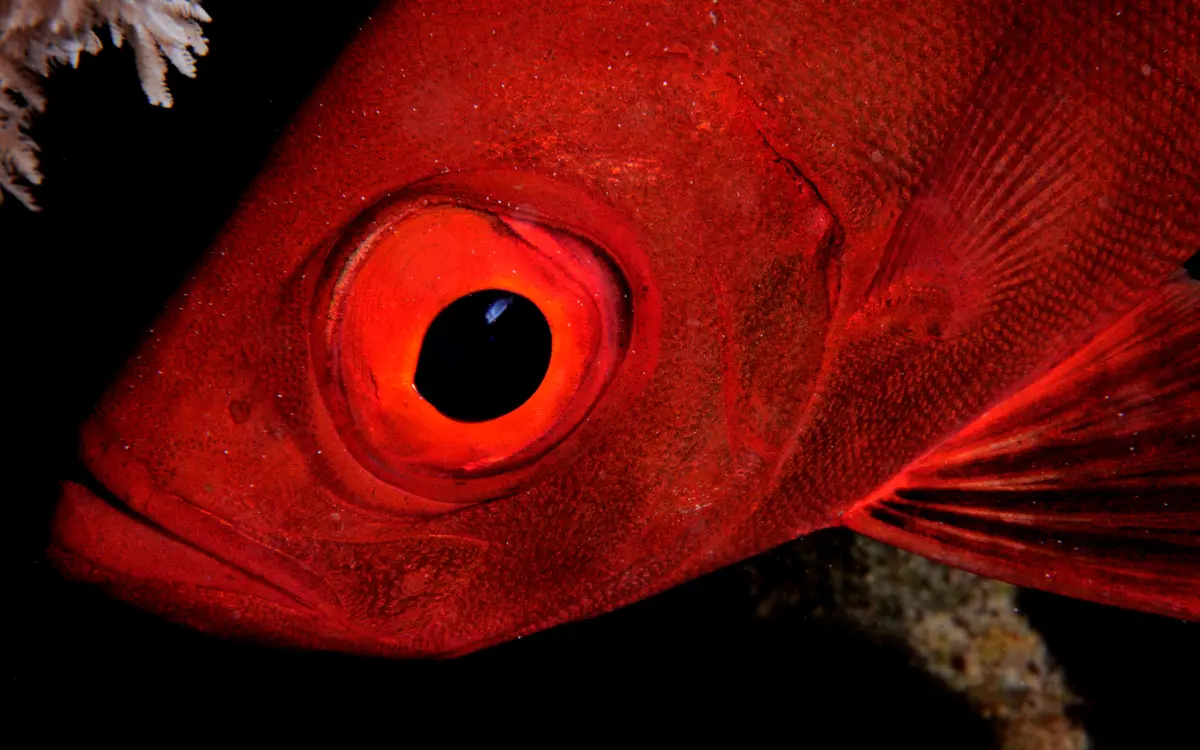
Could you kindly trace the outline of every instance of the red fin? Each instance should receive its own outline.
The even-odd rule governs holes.
[[[958,123],[928,167],[880,257],[859,315],[869,318],[910,314],[951,336],[1013,306],[1031,310],[1039,302],[1046,318],[1067,315],[1046,302],[1081,297],[1080,291],[1105,283],[1112,294],[1095,296],[1084,305],[1093,317],[1119,311],[1139,298],[1195,250],[1200,232],[1200,146],[1193,134],[1200,130],[1194,72],[1160,50],[1190,48],[1184,38],[1193,33],[1153,9],[1094,8],[1088,4],[1070,5],[1068,10],[1054,4],[1034,7],[996,49]],[[1177,107],[1161,105],[1179,98]]]
[[[1180,274],[1070,357],[990,409],[901,472],[895,479],[845,514],[843,521],[852,529],[928,557],[987,576],[1071,596],[1200,621],[1200,284]]]

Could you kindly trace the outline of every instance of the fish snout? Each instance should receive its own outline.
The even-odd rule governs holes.
[[[110,493],[73,482],[63,482],[47,556],[66,577],[102,586],[116,597],[147,610],[201,630],[251,638],[287,625],[302,633],[319,613],[285,589],[208,551],[132,510]]]
[[[67,578],[100,585],[116,598],[189,627],[226,637],[292,647],[325,649],[403,657],[440,655],[480,636],[459,631],[472,630],[472,623],[461,621],[461,607],[447,595],[468,587],[489,546],[480,540],[450,535],[395,535],[372,541],[305,540],[303,555],[278,540],[238,526],[176,493],[161,490],[148,468],[100,416],[83,426],[82,448],[85,470],[73,481],[63,481],[47,556]],[[437,633],[425,632],[435,622]]]
[[[319,577],[291,558],[177,494],[160,490],[144,459],[150,454],[138,454],[101,413],[84,424],[81,435],[81,453],[84,469],[75,481],[63,481],[47,555],[66,577],[98,584],[134,605],[201,630],[255,639],[282,632],[295,633],[300,645],[320,646],[315,633],[328,633],[330,621],[339,617],[340,606]]]

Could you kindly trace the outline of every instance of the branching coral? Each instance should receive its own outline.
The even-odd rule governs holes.
[[[173,102],[166,84],[167,62],[189,78],[195,75],[195,56],[204,56],[208,48],[200,24],[212,20],[197,2],[191,0],[0,0],[0,203],[6,192],[36,211],[30,187],[41,183],[36,144],[27,133],[33,114],[44,110],[45,102],[38,82],[57,64],[77,66],[82,53],[97,54],[103,45],[97,31],[106,27],[114,46],[120,47],[127,38],[134,50],[141,84],[151,104],[170,108]]]

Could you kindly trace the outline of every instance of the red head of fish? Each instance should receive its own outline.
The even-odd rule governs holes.
[[[403,656],[450,655],[618,607],[816,529],[843,524],[963,567],[1052,590],[1187,617],[1198,617],[1195,499],[1196,327],[1178,322],[1197,307],[1197,291],[1175,271],[1200,246],[1198,14],[1186,3],[1150,3],[1116,13],[1090,2],[1046,11],[1005,2],[820,6],[780,1],[760,4],[384,2],[305,105],[192,279],[180,290],[83,430],[82,453],[96,486],[65,485],[53,549],[61,567],[141,606],[202,629],[288,645]]]

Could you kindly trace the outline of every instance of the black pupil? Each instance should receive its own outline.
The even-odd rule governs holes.
[[[537,391],[548,369],[551,353],[551,332],[544,315],[529,299],[510,291],[491,289],[469,294],[454,301],[436,316],[425,334],[413,382],[420,395],[446,417],[463,422],[481,422],[491,420],[515,410]]]

